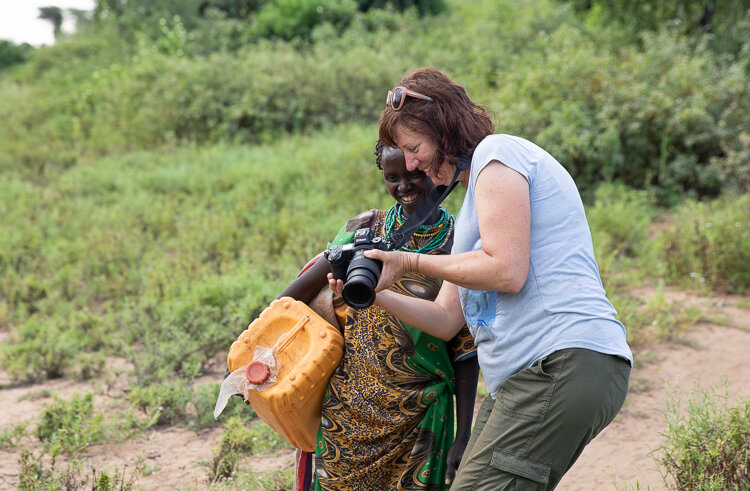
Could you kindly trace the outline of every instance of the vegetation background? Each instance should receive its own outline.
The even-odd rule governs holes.
[[[241,454],[286,445],[254,423],[252,409],[234,400],[217,422],[211,414],[221,380],[204,380],[210,366],[347,219],[361,210],[389,204],[373,160],[377,121],[386,93],[408,69],[431,65],[446,72],[492,112],[498,132],[521,135],[548,149],[572,173],[584,198],[604,283],[635,348],[667,339],[698,320],[693,312],[631,293],[635,287],[676,288],[708,295],[731,293],[747,299],[750,266],[750,0],[622,1],[604,0],[402,0],[97,0],[93,12],[76,12],[79,27],[73,36],[60,33],[56,45],[37,49],[0,40],[0,361],[10,387],[58,378],[86,381],[107,380],[120,373],[127,379],[120,405],[103,412],[95,407],[91,392],[46,405],[40,418],[2,431],[0,445],[18,451],[19,488],[56,490],[74,482],[104,489],[135,486],[139,477],[155,471],[138,462],[130,473],[99,469],[84,473],[81,451],[104,442],[125,440],[155,427],[225,428],[214,462],[206,462],[207,482],[285,488],[291,480],[289,471],[269,478],[242,470]],[[731,431],[748,422],[747,404],[734,408]],[[41,14],[55,25],[63,11],[48,6]],[[446,205],[456,212],[463,192],[457,190]],[[748,456],[749,436],[733,439]],[[682,479],[678,465],[671,478]]]

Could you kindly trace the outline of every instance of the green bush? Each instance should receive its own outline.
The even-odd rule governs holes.
[[[715,387],[709,391],[697,390],[688,397],[688,407],[683,409],[680,404],[680,394],[670,396],[666,413],[667,427],[663,435],[666,440],[657,450],[655,459],[659,465],[667,484],[677,489],[726,490],[746,490],[750,484],[747,477],[750,472],[750,400],[741,401],[735,406],[729,406],[727,393],[718,393]]]
[[[187,59],[149,51],[140,54],[137,63],[126,70],[124,66],[113,66],[96,72],[95,76],[83,82],[79,98],[73,105],[70,125],[71,135],[90,142],[100,152],[137,147],[152,147],[171,142],[259,142],[271,140],[286,132],[303,132],[353,120],[374,120],[381,104],[382,90],[397,76],[384,60],[389,54],[360,49],[341,52],[321,46],[312,53],[299,52],[280,42],[263,48],[256,46],[238,53],[216,53],[201,59]],[[350,87],[343,92],[335,88],[344,86]]]
[[[594,203],[586,209],[587,219],[591,228],[595,254],[605,288],[611,277],[622,270],[621,264],[630,258],[636,258],[649,252],[650,243],[649,236],[650,226],[655,217],[656,212],[654,196],[649,192],[630,189],[621,184],[605,183],[598,187],[594,195]]]
[[[730,0],[692,1],[675,2],[668,0],[642,0],[638,2],[622,2],[607,0],[571,0],[570,2],[578,12],[585,12],[588,21],[603,24],[615,23],[624,28],[635,38],[645,30],[657,31],[667,25],[673,25],[681,34],[696,40],[708,40],[714,49],[720,53],[738,54],[747,44],[747,26],[750,19],[750,2]]]
[[[372,9],[379,9],[392,8],[399,11],[404,11],[409,9],[416,8],[420,15],[434,14],[438,14],[446,10],[447,6],[445,0],[356,0],[360,10],[364,11],[368,11]]]
[[[231,30],[238,28],[240,24],[234,21],[252,25],[253,38],[279,37],[287,40],[296,39],[308,40],[311,32],[322,24],[330,24],[339,29],[345,28],[357,11],[368,12],[384,9],[401,12],[413,9],[421,16],[439,14],[447,9],[446,0],[348,0],[344,1],[320,0],[212,0],[208,1],[192,0],[183,1],[163,0],[147,1],[141,0],[97,2],[93,17],[98,27],[106,26],[128,35],[144,36],[152,40],[159,38],[161,29],[158,24],[164,20],[179,17],[186,28],[186,32],[190,38],[207,40],[214,45],[218,35],[209,35],[218,27],[220,31],[235,35]],[[229,32],[223,30],[231,25]]]
[[[24,422],[11,427],[3,429],[0,433],[0,449],[4,450],[10,447],[18,447],[26,436],[28,436],[28,432],[27,428],[30,422]]]
[[[143,410],[155,424],[177,424],[185,421],[189,413],[189,404],[193,395],[191,387],[183,381],[176,378],[159,384],[153,384],[146,386],[133,386],[128,396],[129,400],[137,407]]]
[[[323,23],[328,23],[338,30],[342,30],[349,24],[357,9],[357,5],[354,0],[276,0],[265,4],[254,20],[252,29],[258,37],[276,37],[287,40],[298,38],[308,41],[314,28]]]
[[[232,477],[236,474],[238,463],[244,457],[253,453],[254,441],[254,435],[252,431],[245,427],[244,421],[239,418],[230,418],[226,423],[225,429],[220,442],[220,446],[217,450],[209,471],[209,482],[212,483]]]
[[[724,182],[728,184],[727,191],[742,194],[746,193],[750,188],[750,132],[743,132],[739,134],[736,144],[731,144],[726,146],[723,158],[718,158],[714,160],[713,164],[717,166],[719,174]]]
[[[676,204],[686,197],[716,196],[729,181],[722,182],[720,169],[727,158],[735,158],[742,149],[739,136],[749,123],[750,103],[743,95],[750,90],[742,62],[719,64],[714,53],[702,47],[695,48],[668,32],[644,36],[644,47],[610,47],[605,43],[592,43],[589,32],[563,25],[554,32],[540,35],[536,42],[540,46],[558,45],[555,57],[544,51],[532,50],[509,66],[496,97],[488,103],[503,123],[502,131],[525,135],[546,148],[570,171],[588,201],[597,183],[615,181],[654,192],[661,203]]]
[[[750,285],[750,223],[747,218],[750,214],[750,195],[737,196],[730,194],[711,202],[688,201],[677,210],[672,223],[663,230],[659,239],[660,248],[663,252],[663,265],[666,279],[674,284],[696,287],[701,290],[736,293],[744,293]]]
[[[104,353],[112,344],[108,335],[102,330],[100,318],[88,312],[58,312],[59,317],[33,316],[15,329],[13,342],[0,346],[0,363],[13,379],[27,382],[36,381],[46,378],[56,378],[66,375],[83,380],[89,379],[102,373],[105,367]]]
[[[27,61],[29,54],[33,49],[29,44],[25,43],[18,45],[8,40],[0,39],[0,72],[1,72],[11,66]]]
[[[240,472],[240,465],[242,460],[254,454],[266,453],[283,448],[290,449],[292,445],[288,443],[264,422],[257,420],[248,427],[241,417],[232,416],[227,419],[222,437],[219,446],[215,451],[215,456],[210,465],[209,474],[209,482],[223,490],[222,482],[230,479],[244,488],[255,488],[262,485],[262,489],[290,489],[282,484],[289,484],[292,476],[290,471],[273,472],[260,474]]]
[[[65,401],[56,397],[54,403],[44,407],[35,430],[35,434],[43,443],[48,452],[54,456],[60,453],[74,454],[92,445],[102,442],[106,435],[106,430],[102,414],[94,412],[93,403],[93,394],[89,393],[82,396],[76,392],[70,401]]]

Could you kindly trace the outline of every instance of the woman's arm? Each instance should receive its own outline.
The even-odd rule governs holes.
[[[414,271],[437,277],[469,289],[490,290],[517,293],[524,285],[529,266],[530,234],[530,209],[528,183],[522,175],[497,161],[493,161],[482,170],[476,183],[475,198],[482,246],[480,250],[447,256],[433,255],[422,255],[418,257],[413,253],[372,250],[366,252],[364,256],[383,261],[384,266],[377,289],[382,290],[387,288],[407,272]]]
[[[287,296],[305,303],[309,304],[326,284],[327,275],[330,271],[330,267],[327,260],[323,257],[319,256],[315,263],[288,285],[276,298]]]
[[[403,322],[415,328],[439,338],[447,341],[453,338],[465,323],[464,317],[459,301],[457,287],[444,281],[435,300],[433,301],[408,296],[388,290],[380,291],[376,296],[374,304],[389,312]],[[343,281],[334,279],[333,274],[328,273],[329,286],[334,293],[340,295],[343,287]]]

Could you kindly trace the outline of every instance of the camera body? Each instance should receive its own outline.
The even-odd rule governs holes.
[[[359,228],[355,233],[352,243],[344,245],[333,245],[324,253],[329,263],[334,278],[343,280],[344,284],[341,296],[347,305],[359,309],[369,307],[375,301],[375,288],[378,282],[382,268],[382,262],[365,257],[363,252],[373,249],[388,250],[385,240],[375,235],[374,231],[368,228]]]

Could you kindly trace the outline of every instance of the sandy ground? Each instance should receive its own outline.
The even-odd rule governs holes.
[[[558,487],[560,491],[591,490],[667,489],[651,455],[660,445],[665,427],[664,415],[669,393],[688,393],[697,387],[726,386],[732,405],[738,400],[750,398],[750,357],[746,355],[750,340],[750,310],[737,307],[740,297],[701,298],[678,292],[669,294],[672,301],[697,306],[708,318],[720,321],[721,325],[710,323],[700,324],[682,334],[677,342],[665,343],[642,350],[634,349],[637,361],[631,376],[630,390],[624,408],[612,424],[589,445]],[[195,432],[173,426],[149,431],[146,435],[120,444],[100,445],[88,449],[83,455],[89,468],[104,470],[124,469],[128,476],[139,459],[152,473],[137,480],[137,488],[149,490],[206,489],[207,463],[213,458],[221,433],[220,429]],[[113,405],[122,404],[124,384],[122,380],[113,379],[95,386],[63,380],[55,380],[22,387],[9,386],[6,374],[0,373],[0,432],[4,432],[25,421],[34,421],[44,405],[52,402],[51,393],[66,399],[76,393],[95,392],[97,408],[101,410]],[[18,448],[0,448],[0,490],[18,489]],[[254,471],[293,467],[293,451],[283,450],[274,454],[252,456],[248,463]],[[222,379],[218,372],[207,375]],[[39,445],[28,439],[25,444]],[[0,332],[0,343],[6,341]]]

